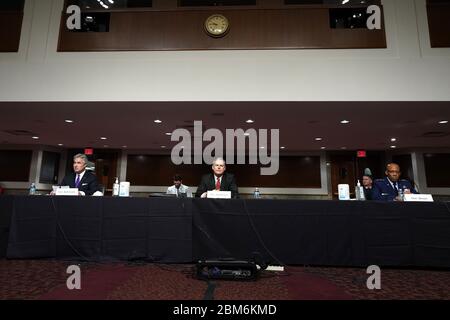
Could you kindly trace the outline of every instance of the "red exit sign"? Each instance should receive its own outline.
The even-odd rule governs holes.
[[[93,155],[93,149],[91,148],[85,148],[84,150],[84,154],[87,155]]]
[[[357,157],[360,158],[365,158],[366,156],[366,151],[364,150],[358,150],[357,153]]]

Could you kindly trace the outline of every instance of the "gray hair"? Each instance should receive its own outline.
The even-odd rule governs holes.
[[[95,171],[95,164],[93,162],[89,161],[88,161],[86,165],[86,170],[91,171]]]
[[[84,154],[79,154],[81,153],[77,154],[73,157],[73,161],[74,160],[78,158],[83,159],[84,163],[87,164],[88,164],[88,159],[86,155]]]
[[[216,157],[212,163],[213,166],[217,161],[223,161],[225,166],[226,164],[225,160],[221,157],[217,157],[217,159]]]

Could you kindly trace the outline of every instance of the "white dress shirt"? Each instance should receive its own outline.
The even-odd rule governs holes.
[[[192,198],[192,192],[188,186],[181,184],[178,190],[179,193],[186,193],[187,197]],[[167,192],[165,193],[169,194],[173,194],[177,195],[177,189],[175,185],[168,187]]]

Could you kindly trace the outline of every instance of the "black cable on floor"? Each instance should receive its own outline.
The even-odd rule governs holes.
[[[216,283],[214,282],[208,281],[207,283],[208,285],[204,295],[203,300],[214,300],[214,292],[216,287]]]

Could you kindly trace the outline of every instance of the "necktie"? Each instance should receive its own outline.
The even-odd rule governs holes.
[[[393,185],[396,192],[398,193],[397,182],[394,182]]]
[[[221,183],[220,182],[220,178],[217,178],[216,184],[215,188],[217,189],[215,190],[220,190]]]
[[[179,188],[176,188],[176,194],[178,198],[179,196]]]
[[[77,176],[75,183],[75,187],[78,188],[80,181],[80,176],[78,173]]]

